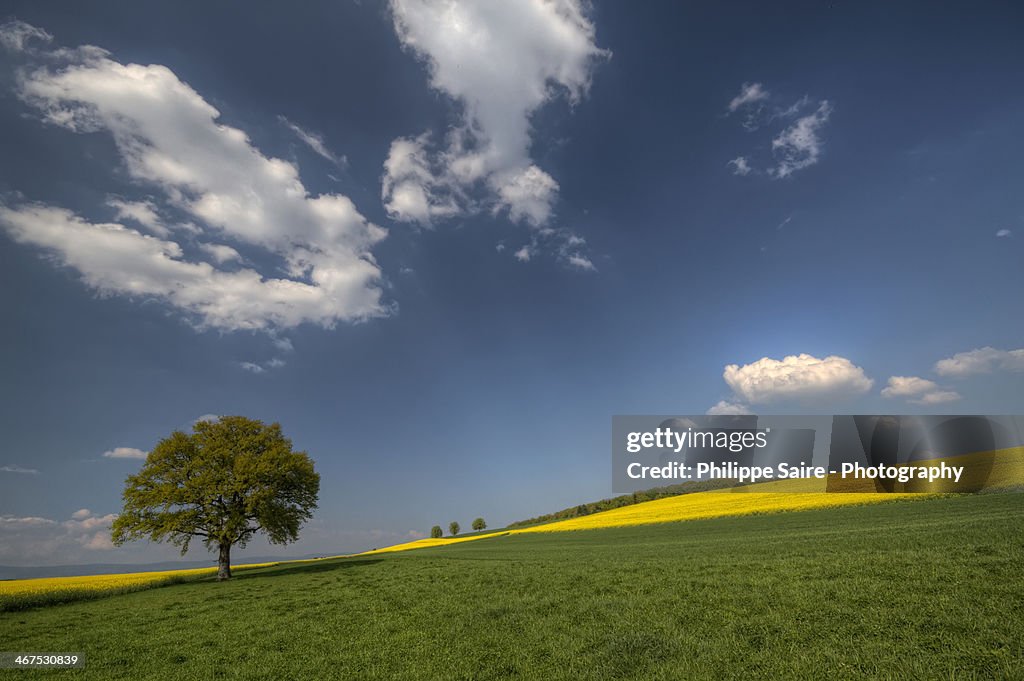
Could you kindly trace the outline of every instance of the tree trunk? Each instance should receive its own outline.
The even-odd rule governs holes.
[[[231,544],[226,542],[219,545],[219,556],[217,577],[218,581],[223,581],[231,578],[230,559],[230,552]]]

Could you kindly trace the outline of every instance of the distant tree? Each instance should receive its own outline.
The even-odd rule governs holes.
[[[477,517],[472,523],[472,529],[475,531],[480,531],[486,529],[487,526],[485,520],[481,517]]]
[[[443,533],[442,528],[438,525],[436,525],[431,528],[430,533],[431,538],[438,538],[442,537]]]
[[[306,452],[295,452],[277,422],[270,425],[240,416],[227,416],[215,421],[198,421],[190,434],[178,430],[156,444],[139,473],[128,476],[123,494],[124,509],[111,526],[114,544],[147,537],[156,542],[168,541],[186,553],[192,540],[198,537],[208,549],[218,548],[218,580],[230,579],[230,548],[236,544],[242,547],[258,532],[264,532],[272,544],[284,544],[296,540],[302,523],[310,519],[317,504],[320,478]]]
[[[455,521],[450,523],[449,528],[450,535],[455,536],[459,533],[460,529],[459,523]]]

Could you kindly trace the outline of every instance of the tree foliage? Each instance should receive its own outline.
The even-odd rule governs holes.
[[[481,517],[477,517],[479,518],[474,519],[472,523],[472,529],[475,531],[480,531],[486,529],[487,526],[485,520]]]
[[[443,529],[438,525],[436,525],[431,528],[430,533],[430,538],[439,538],[443,536]]]
[[[449,529],[450,535],[455,536],[459,533],[460,529],[459,522],[454,521],[449,524]]]
[[[113,542],[118,545],[141,538],[172,543],[186,553],[193,539],[199,539],[209,549],[216,547],[220,550],[220,579],[230,577],[230,546],[244,546],[256,533],[263,532],[271,543],[284,544],[296,540],[302,523],[310,519],[317,504],[320,478],[306,452],[295,452],[277,422],[269,425],[237,415],[195,423],[191,435],[178,430],[159,442],[148,456],[140,472],[127,478],[123,495],[124,509],[112,525]]]

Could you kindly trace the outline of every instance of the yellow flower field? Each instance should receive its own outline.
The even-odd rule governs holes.
[[[116,574],[11,580],[0,581],[0,611],[6,610],[15,604],[30,605],[61,602],[96,596],[140,590],[162,585],[192,580],[215,575],[217,567]],[[242,570],[277,565],[277,562],[234,566],[232,570]]]
[[[412,541],[356,555],[413,550],[507,535],[572,531],[676,522],[730,516],[736,516],[876,503],[911,497],[920,498],[928,495],[905,493],[900,494],[811,492],[786,490],[790,486],[767,482],[763,487],[766,491],[747,491],[751,488],[739,488],[695,493],[665,498],[622,507],[585,516],[562,520],[536,526],[464,537],[450,537]]]

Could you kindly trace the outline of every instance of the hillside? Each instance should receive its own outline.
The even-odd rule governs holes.
[[[1020,678],[1024,673],[1024,586],[1018,571],[1024,560],[1024,507],[1020,493],[924,498],[912,503],[874,504],[576,532],[523,532],[436,548],[253,569],[226,583],[195,582],[80,603],[0,615],[0,636],[8,650],[84,651],[90,679],[450,679],[542,678],[547,679],[866,678]],[[68,672],[36,671],[33,678],[64,677]]]

